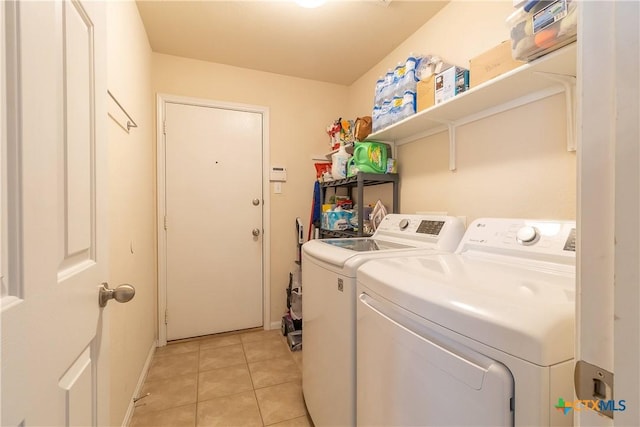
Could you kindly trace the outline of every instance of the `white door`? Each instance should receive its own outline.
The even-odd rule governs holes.
[[[263,322],[262,249],[262,134],[263,118],[261,113],[167,102],[165,109],[166,263],[167,340],[171,340],[261,326]]]
[[[6,126],[3,131],[4,174],[2,178],[7,196],[3,201],[3,240],[1,424],[8,426],[95,425],[108,423],[108,396],[105,353],[100,348],[103,318],[98,305],[98,287],[106,279],[105,244],[108,240],[105,227],[106,167],[106,86],[105,13],[103,2],[59,1],[2,3],[6,20],[1,27],[5,32],[3,56],[6,67]]]
[[[580,2],[581,9],[579,33],[579,84],[580,106],[578,162],[579,179],[578,198],[578,213],[579,238],[578,261],[577,358],[614,373],[613,394],[607,387],[605,400],[614,400],[612,420],[588,408],[575,412],[576,426],[640,426],[640,333],[640,250],[638,244],[640,232],[640,178],[638,170],[640,159],[639,143],[640,57],[640,3],[633,1],[611,2]]]

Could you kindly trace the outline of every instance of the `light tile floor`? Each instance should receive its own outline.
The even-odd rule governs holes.
[[[246,332],[215,335],[171,344],[156,350],[140,396],[149,395],[137,401],[130,426],[176,427],[233,426],[280,426],[303,427],[312,425],[304,404],[301,385],[302,351],[291,352],[279,330],[253,330]]]

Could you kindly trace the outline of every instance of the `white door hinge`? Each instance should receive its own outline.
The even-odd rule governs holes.
[[[167,217],[165,214],[164,219],[164,225],[163,223],[164,230],[167,230],[168,229],[167,222]]]
[[[166,121],[167,120],[163,121],[163,134],[166,135]]]
[[[165,315],[164,322],[166,326],[168,323],[168,310],[165,310]]]

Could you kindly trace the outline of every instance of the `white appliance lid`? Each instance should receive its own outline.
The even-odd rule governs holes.
[[[359,268],[357,275],[360,284],[386,299],[424,318],[467,337],[540,366],[547,366],[571,359],[574,353],[575,267],[540,261],[518,264],[502,263],[455,254],[442,254],[429,257],[407,256],[369,261]]]
[[[342,242],[335,242],[336,239],[319,239],[309,241],[303,245],[303,265],[306,259],[311,258],[333,266],[341,270],[348,269],[353,269],[353,274],[355,274],[355,269],[366,260],[407,251],[415,251],[419,248],[412,246],[368,238],[353,238],[349,239],[337,239]],[[431,248],[420,248],[423,253],[436,251]]]
[[[374,257],[384,252],[391,253],[421,248],[433,251],[453,252],[457,247],[464,233],[464,225],[460,219],[456,217],[424,214],[388,214],[380,224],[374,235],[370,238],[330,239],[310,240],[303,245],[303,254],[343,269],[346,264],[356,256],[365,255]]]
[[[345,239],[329,239],[323,240],[324,243],[349,250],[359,252],[364,252],[394,249],[404,249],[413,248],[414,246],[390,242],[372,238],[347,238]]]

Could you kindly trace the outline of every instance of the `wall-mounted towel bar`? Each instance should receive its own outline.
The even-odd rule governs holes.
[[[108,115],[124,130],[129,133],[130,129],[138,127],[138,126],[128,113],[111,92],[107,90],[109,96],[111,100],[108,110]],[[123,118],[121,113],[125,113],[126,119]],[[115,104],[115,106],[112,105]]]

